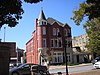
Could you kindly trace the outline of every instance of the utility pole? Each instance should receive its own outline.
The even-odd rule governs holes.
[[[67,50],[66,46],[67,44],[65,39],[65,35],[64,37],[64,41],[63,44],[64,42],[63,46],[65,55],[65,59],[66,69],[66,75],[70,75],[68,73],[67,60],[67,51],[65,50]],[[61,38],[60,31],[58,34],[58,38]]]

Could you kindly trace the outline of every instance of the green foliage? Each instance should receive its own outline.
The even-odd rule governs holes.
[[[89,20],[94,19],[100,17],[100,1],[98,0],[86,0],[86,2],[81,3],[79,9],[74,11],[73,10],[74,15],[71,19],[77,24],[75,25],[80,25],[80,21],[81,23],[83,19],[86,15],[87,16]]]
[[[85,16],[84,12],[85,14],[85,10],[87,6],[87,4],[83,3],[81,4],[80,5],[80,9],[77,11],[73,11],[74,15],[71,19],[74,20],[74,21],[76,24],[77,25],[81,24],[80,23],[83,19],[84,15]]]
[[[21,6],[22,6],[22,2],[19,0],[0,0],[0,26],[1,28],[4,24],[8,24],[8,26],[12,27],[16,26],[17,23],[18,25],[18,20],[22,18],[22,16],[21,16],[23,13],[24,12]]]
[[[74,15],[71,19],[77,24],[75,25],[80,25],[80,24],[82,21],[82,19],[83,21],[86,16],[87,18],[87,20],[85,24],[84,23],[84,28],[85,28],[87,33],[89,37],[89,45],[88,43],[87,47],[89,51],[90,52],[95,53],[99,55],[100,55],[100,1],[98,0],[86,0],[86,2],[81,3],[79,9],[73,12],[74,14]]]
[[[100,18],[99,18],[89,21],[88,20],[84,26],[84,28],[85,28],[90,40],[89,39],[89,44],[87,46],[88,50],[93,53],[97,53],[95,54],[100,55]]]
[[[37,3],[41,1],[44,1],[42,0],[24,0],[25,2],[33,4],[31,3]]]
[[[0,0],[0,28],[5,24],[9,26],[10,27],[15,27],[18,23],[18,22],[22,17],[22,13],[23,15],[24,11],[22,7],[22,1],[20,0]],[[37,3],[43,0],[24,0],[25,2],[33,4],[31,3]]]
[[[87,17],[88,15],[90,20],[96,18],[100,17],[100,1],[98,0],[88,0],[86,1],[87,5],[89,5],[91,6],[86,8],[85,13],[88,13]]]

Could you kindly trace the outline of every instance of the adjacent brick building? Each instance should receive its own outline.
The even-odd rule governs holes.
[[[16,43],[12,42],[0,42],[0,75],[8,75],[9,73],[9,62],[13,61],[8,59],[10,58],[16,57]]]
[[[49,18],[46,19],[45,15],[44,14],[43,9],[42,11],[41,9],[40,14],[38,19],[36,19],[35,23],[36,21],[36,30],[32,33],[32,37],[26,44],[26,59],[27,63],[31,63],[42,64],[45,62],[49,61],[51,65],[52,64],[61,64],[65,62],[64,57],[65,53],[64,52],[64,44],[66,39],[66,45],[67,49],[66,47],[68,62],[70,62],[71,64],[72,60],[72,42],[71,31],[71,27],[67,24],[68,23],[64,24],[54,19],[49,17]]]
[[[10,47],[10,57],[13,57],[11,58],[16,57],[17,57],[16,48],[16,42],[0,42],[0,46],[5,46]]]

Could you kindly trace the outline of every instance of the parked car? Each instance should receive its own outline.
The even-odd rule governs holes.
[[[100,61],[96,62],[93,66],[94,66],[94,68],[98,69],[96,68],[100,68]]]
[[[17,67],[23,64],[21,63],[9,63],[9,68]]]
[[[93,61],[92,59],[92,64],[94,64],[99,61],[100,61],[100,56],[96,57]]]
[[[33,71],[36,73],[38,72],[41,73],[47,73],[45,74],[49,73],[49,72],[46,66],[44,66],[36,64],[24,64],[20,65],[20,66],[9,69],[9,75],[31,75],[31,71]],[[32,69],[33,69],[34,70],[32,70]]]

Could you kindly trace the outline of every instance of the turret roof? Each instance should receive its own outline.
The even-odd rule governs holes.
[[[41,8],[40,14],[38,20],[46,20],[43,10]]]

